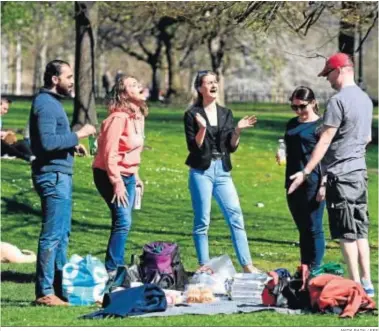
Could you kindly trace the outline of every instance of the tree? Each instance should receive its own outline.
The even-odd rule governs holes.
[[[95,57],[95,39],[92,21],[96,19],[97,11],[96,2],[87,2],[75,1],[75,8],[76,41],[75,58],[75,103],[72,124],[73,131],[80,129],[84,124],[88,123],[93,125],[97,125],[97,116],[95,106],[95,67],[94,63]]]
[[[35,92],[39,89],[43,82],[43,73],[45,69],[47,54],[47,50],[51,40],[57,38],[51,38],[53,34],[59,30],[59,36],[64,39],[66,34],[61,31],[67,31],[68,22],[72,20],[72,13],[69,9],[70,4],[63,2],[3,2],[1,6],[2,22],[2,36],[6,38],[6,43],[2,43],[2,47],[9,47],[13,44],[16,44],[17,53],[15,57],[15,63],[9,61],[9,66],[16,69],[15,77],[19,92],[21,87],[22,61],[23,54],[26,49],[31,49],[34,56],[34,63],[33,90]],[[7,68],[3,67],[3,72],[7,72]],[[53,19],[56,24],[50,24]],[[35,33],[30,33],[30,31],[35,31]]]
[[[117,48],[140,61],[147,63],[150,67],[152,71],[151,100],[157,101],[159,94],[159,86],[158,73],[161,63],[161,57],[163,46],[162,40],[158,36],[158,30],[151,16],[146,13],[143,9],[143,3],[117,2],[105,2],[101,4],[101,16],[98,33],[100,40],[108,49]]]

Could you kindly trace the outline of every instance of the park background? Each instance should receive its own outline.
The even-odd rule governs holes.
[[[102,75],[109,70],[113,78],[119,70],[142,79],[151,92],[149,116],[146,125],[146,145],[140,175],[147,185],[141,211],[135,212],[126,252],[128,262],[131,254],[140,254],[143,244],[156,240],[175,241],[180,245],[183,262],[187,270],[194,271],[197,265],[192,239],[192,211],[187,185],[188,168],[183,164],[187,154],[182,119],[191,97],[191,87],[196,70],[210,68],[219,75],[221,86],[220,101],[232,109],[236,120],[248,114],[258,115],[257,127],[243,133],[238,151],[232,156],[234,181],[241,201],[252,257],[257,267],[267,271],[283,266],[294,272],[299,260],[297,231],[287,209],[284,188],[284,169],[275,163],[276,142],[283,134],[286,123],[293,115],[288,106],[289,93],[298,85],[307,85],[314,89],[323,111],[325,101],[334,93],[325,79],[316,77],[324,64],[324,58],[338,50],[353,55],[356,65],[357,82],[368,92],[377,106],[378,92],[378,10],[376,2],[114,2],[6,2],[1,3],[1,38],[2,49],[1,92],[14,100],[9,113],[3,120],[3,126],[17,131],[21,137],[30,110],[31,96],[41,87],[44,68],[47,62],[56,58],[68,60],[76,70],[76,97],[74,102],[66,101],[65,107],[75,130],[88,121],[98,126],[107,114],[103,102]],[[184,316],[168,318],[81,321],[76,318],[96,307],[47,308],[30,306],[34,296],[34,265],[2,265],[1,308],[2,326],[77,326],[81,325],[192,326],[232,325],[241,326],[377,326],[377,316],[359,316],[352,320],[342,320],[330,315],[287,316],[269,312],[226,316]],[[1,240],[36,252],[41,219],[39,200],[31,184],[29,164],[18,160],[1,160]],[[110,219],[107,208],[94,187],[91,168],[92,157],[75,159],[73,222],[68,254],[91,254],[103,260],[109,233]],[[370,243],[373,279],[377,294],[378,272],[378,113],[376,107],[373,125],[373,143],[369,145],[367,155],[369,178]],[[227,253],[238,267],[227,227],[217,206],[213,203],[210,233],[211,255],[216,256]],[[337,242],[328,240],[325,260],[343,263]],[[325,213],[324,230],[329,239],[328,220]],[[258,202],[264,203],[264,208],[257,208]]]

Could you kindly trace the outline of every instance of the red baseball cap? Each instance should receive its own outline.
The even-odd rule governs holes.
[[[343,67],[353,67],[354,65],[351,59],[348,54],[342,53],[336,53],[328,58],[325,65],[324,69],[318,74],[319,78],[321,76],[327,76],[329,72],[335,69]]]

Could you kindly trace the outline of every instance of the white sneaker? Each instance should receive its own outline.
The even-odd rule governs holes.
[[[370,297],[374,297],[375,295],[375,290],[373,284],[365,279],[361,279],[361,283],[363,288],[368,296]]]

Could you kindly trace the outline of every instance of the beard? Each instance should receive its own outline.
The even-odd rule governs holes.
[[[73,87],[69,88],[65,86],[57,85],[56,89],[58,94],[63,95],[61,96],[69,97],[73,98],[75,94],[74,91]]]

